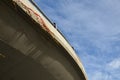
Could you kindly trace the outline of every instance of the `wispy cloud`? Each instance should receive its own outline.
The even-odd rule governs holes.
[[[78,54],[80,57],[85,67],[90,80],[120,80],[118,70],[120,73],[120,69],[119,69],[116,71],[111,71],[107,69],[108,67],[114,69],[119,68],[120,66],[120,62],[116,59],[120,58],[120,13],[120,1],[118,0],[35,0],[46,14],[52,21],[57,23],[58,27],[63,33],[67,38],[75,49]]]
[[[112,76],[110,74],[102,73],[104,72],[95,71],[97,72],[93,72],[91,76],[92,76],[90,80],[113,80]]]
[[[109,62],[107,67],[109,68],[107,69],[116,70],[120,70],[120,58],[117,58],[115,59],[110,62]]]

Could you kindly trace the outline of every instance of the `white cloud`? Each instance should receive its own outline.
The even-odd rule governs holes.
[[[120,71],[120,58],[115,58],[115,59],[108,63],[107,66],[108,68],[112,70],[116,70],[116,69]]]
[[[95,71],[97,72],[93,72],[90,76],[91,76],[90,80],[113,80],[113,79],[111,75],[100,71]]]

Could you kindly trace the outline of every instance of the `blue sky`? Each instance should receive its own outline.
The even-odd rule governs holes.
[[[73,47],[74,47],[77,54],[80,58],[85,68],[86,72],[88,76],[88,80],[120,80],[120,0],[35,0],[35,1],[46,15],[50,18],[50,20],[56,23],[58,28],[64,35],[68,40]]]

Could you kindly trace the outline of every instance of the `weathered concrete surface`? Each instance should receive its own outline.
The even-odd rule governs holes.
[[[0,64],[0,70],[1,70],[0,74],[1,78],[0,80],[6,80],[14,78],[17,80],[41,80],[39,79],[46,80],[87,80],[87,78],[83,67],[79,59],[72,48],[62,35],[58,32],[44,15],[28,0],[12,0],[8,0],[11,2],[10,3],[3,0],[3,3],[1,0],[0,5],[0,10],[2,11],[0,14],[0,40],[1,44],[0,49],[1,54],[0,52],[1,57],[6,56],[8,56],[6,61],[6,58],[0,58],[2,62]],[[10,7],[9,4],[13,4]],[[22,77],[19,76],[22,75]],[[47,77],[44,76],[48,75],[47,76]],[[16,65],[18,64],[19,66]]]

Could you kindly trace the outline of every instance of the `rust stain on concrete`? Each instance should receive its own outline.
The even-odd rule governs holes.
[[[36,21],[40,24],[43,29],[52,35],[53,35],[55,34],[51,32],[45,23],[41,16],[34,11],[23,3],[19,0],[17,2],[21,5],[28,15],[32,17],[33,19],[34,17]],[[15,4],[14,3],[14,5],[15,5]]]

